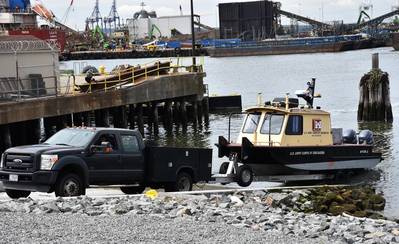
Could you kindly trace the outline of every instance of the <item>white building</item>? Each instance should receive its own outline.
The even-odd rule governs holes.
[[[172,30],[176,30],[178,32],[182,34],[191,34],[191,15],[182,15],[180,16],[168,16],[152,18],[146,18],[128,19],[127,22],[129,30],[130,36],[130,40],[134,40],[148,38],[152,31],[152,35],[156,37],[165,37],[169,38],[172,37]]]
[[[50,46],[47,42],[43,41],[31,36],[0,36],[0,99],[5,99],[20,96],[32,97],[50,95],[54,95],[60,87],[59,78],[59,71],[58,50],[54,47]]]

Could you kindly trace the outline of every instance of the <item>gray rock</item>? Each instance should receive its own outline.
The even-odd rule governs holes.
[[[187,208],[181,208],[183,209],[179,209],[176,214],[176,217],[181,217],[185,215],[187,215],[191,216],[192,214],[191,209]]]
[[[234,196],[230,196],[230,200],[233,205],[237,207],[240,207],[244,205],[244,203],[239,197],[232,195]]]
[[[386,233],[380,232],[375,232],[373,233],[369,233],[364,236],[366,239],[374,239],[383,237],[387,234]]]
[[[60,212],[60,210],[56,204],[54,203],[56,202],[51,202],[44,204],[38,207],[44,212],[47,213],[56,213]]]

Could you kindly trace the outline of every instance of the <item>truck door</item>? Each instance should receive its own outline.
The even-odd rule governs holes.
[[[143,181],[145,172],[144,157],[142,150],[140,147],[139,139],[135,135],[129,134],[121,134],[121,142],[123,150],[122,159],[122,163],[125,175],[124,174],[125,183],[138,183]]]
[[[92,145],[100,146],[102,142],[109,142],[112,148],[111,152],[104,152],[100,150],[94,153],[87,157],[86,161],[88,165],[90,177],[90,184],[119,184],[120,180],[123,176],[123,169],[121,161],[121,147],[118,142],[116,134],[107,132],[103,132],[98,134]]]

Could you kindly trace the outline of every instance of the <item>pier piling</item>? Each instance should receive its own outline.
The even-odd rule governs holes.
[[[128,118],[129,122],[129,128],[133,130],[135,127],[135,106],[132,104],[133,105],[129,105],[129,113],[128,117],[130,118]]]
[[[173,111],[172,102],[170,101],[166,101],[164,105],[164,115],[163,113],[164,126],[166,130],[171,130],[173,127]]]
[[[158,108],[158,104],[155,102],[154,101],[151,105],[151,111],[152,115],[151,115],[153,122],[153,131],[155,135],[158,135],[159,133],[159,119]]]
[[[182,123],[183,127],[186,127],[187,125],[187,112],[186,103],[185,99],[181,99],[180,104],[180,115],[181,125]]]
[[[204,97],[203,101],[202,99],[202,104],[204,116],[204,121],[206,125],[209,124],[209,97]]]
[[[379,67],[379,61],[378,54],[373,54],[372,61],[372,70],[368,73],[363,76],[360,82],[359,88],[360,90],[360,95],[358,109],[358,121],[374,121],[393,122],[392,106],[390,100],[390,93],[389,74],[382,71]]]
[[[143,106],[140,102],[139,105],[138,103],[136,107],[137,121],[137,125],[139,130],[143,137],[144,137],[144,125],[143,110]]]

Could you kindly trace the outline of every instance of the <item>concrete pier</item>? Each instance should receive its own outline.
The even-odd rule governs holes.
[[[187,116],[186,101],[201,101],[205,91],[203,81],[204,73],[178,73],[152,77],[138,85],[125,88],[92,93],[53,97],[41,98],[11,102],[0,103],[0,150],[3,151],[12,146],[38,143],[40,136],[40,120],[43,119],[44,123],[45,138],[49,137],[59,130],[72,126],[87,126],[110,127],[110,114],[113,119],[113,126],[117,128],[137,128],[144,136],[144,122],[148,121],[153,130],[154,134],[159,134],[160,116],[168,128],[173,128],[173,122],[177,122],[173,117],[176,113],[179,117],[179,123],[187,126]],[[191,116],[199,118],[198,107]],[[147,110],[143,111],[143,104],[150,104]]]

